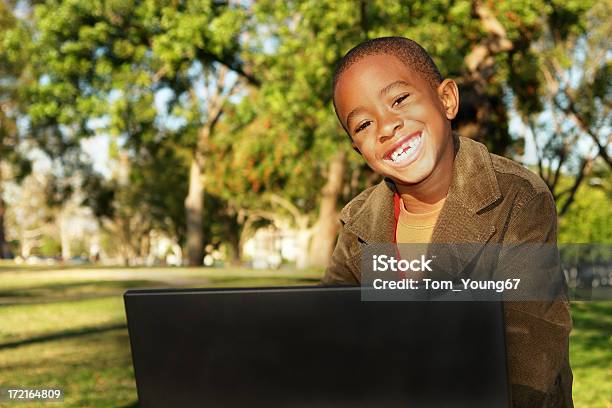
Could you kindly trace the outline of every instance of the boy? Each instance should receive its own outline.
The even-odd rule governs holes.
[[[451,121],[457,114],[459,103],[458,87],[452,79],[443,79],[427,52],[414,41],[400,37],[386,37],[367,41],[350,50],[340,62],[334,77],[334,105],[338,119],[349,136],[353,147],[374,171],[385,177],[381,183],[364,191],[345,206],[341,213],[342,228],[323,282],[327,284],[355,284],[361,281],[360,267],[362,248],[371,243],[496,243],[556,243],[556,211],[553,197],[541,179],[512,161],[489,153],[483,144],[455,135],[451,130]],[[518,407],[573,407],[571,394],[572,374],[569,364],[568,341],[571,324],[568,302],[563,298],[552,302],[508,302],[504,304],[510,380],[513,404]]]

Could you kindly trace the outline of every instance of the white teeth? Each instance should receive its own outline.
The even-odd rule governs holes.
[[[419,145],[421,139],[421,135],[413,138],[409,141],[403,144],[394,151],[391,156],[391,160],[396,163],[405,160],[410,154],[412,149]]]

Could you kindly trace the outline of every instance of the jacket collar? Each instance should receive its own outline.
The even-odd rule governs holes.
[[[502,198],[489,153],[484,145],[453,133],[455,156],[453,166],[453,175],[448,195],[432,235],[432,243],[453,243],[457,242],[472,243],[487,241],[496,230],[492,225],[485,225],[478,222],[477,214]],[[347,229],[354,233],[365,243],[390,243],[395,241],[394,196],[396,189],[392,181],[385,178],[373,190],[356,214],[350,216],[346,210],[341,215]]]

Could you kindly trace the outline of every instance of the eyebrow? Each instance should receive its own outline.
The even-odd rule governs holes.
[[[365,110],[365,108],[361,106],[352,110],[347,116],[346,123],[348,128],[350,122],[353,117],[358,115],[360,113]]]
[[[411,85],[407,82],[403,80],[397,80],[386,86],[380,91],[380,96],[383,96],[389,92],[394,88],[402,86],[409,86]]]

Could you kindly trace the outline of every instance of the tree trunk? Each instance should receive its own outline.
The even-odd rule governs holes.
[[[308,228],[308,221],[307,216],[297,221],[297,252],[296,267],[299,271],[311,265],[309,258],[309,253],[308,248],[312,235],[312,229]]]
[[[71,258],[70,238],[68,228],[69,218],[66,214],[67,210],[65,207],[66,204],[64,204],[58,213],[58,220],[60,237],[61,253],[61,257],[63,261],[67,261]]]
[[[194,154],[190,167],[189,185],[188,194],[185,200],[185,204],[187,228],[186,244],[187,254],[187,261],[190,266],[198,266],[202,264],[203,256],[203,226],[202,222],[204,203],[204,187],[202,178],[203,172],[203,157],[197,150]]]
[[[309,266],[325,267],[328,263],[335,245],[337,232],[340,225],[337,216],[337,204],[342,191],[344,175],[346,167],[346,154],[344,150],[339,150],[330,163],[326,185],[322,188],[322,195],[318,220],[316,222],[309,251]]]
[[[4,201],[2,197],[2,187],[0,184],[0,258],[7,259],[11,257],[10,249],[7,241],[6,241],[4,216],[5,214],[5,205]]]
[[[225,79],[229,69],[224,65],[216,71],[216,89],[211,93],[207,93],[207,102],[208,112],[207,119],[199,130],[190,170],[188,195],[185,200],[185,205],[187,228],[186,246],[188,265],[197,266],[202,264],[204,253],[203,220],[205,182],[204,167],[209,150],[209,140],[222,113],[224,104],[228,98],[236,92],[239,80],[234,81],[233,85],[226,87]],[[200,102],[196,90],[192,87],[190,94],[193,103],[196,107]]]
[[[241,236],[239,224],[228,223],[225,229],[225,233],[228,245],[228,260],[232,265],[236,265],[240,264],[242,256],[241,252],[240,237]]]

